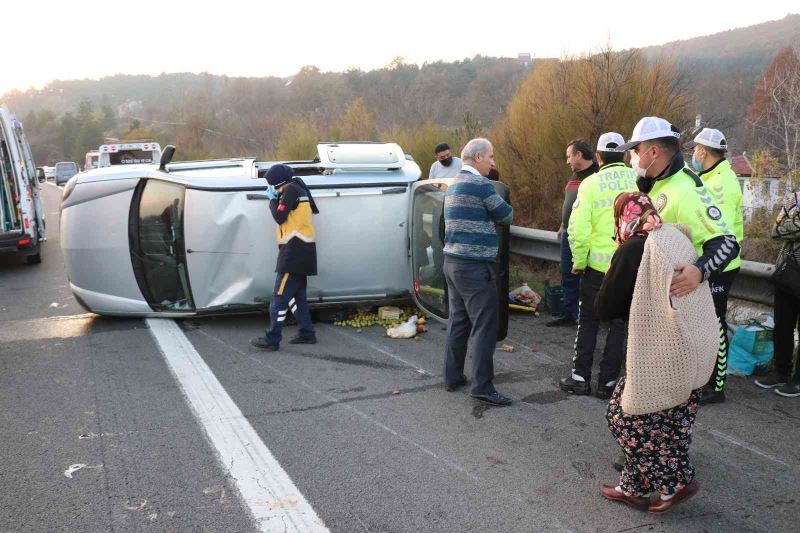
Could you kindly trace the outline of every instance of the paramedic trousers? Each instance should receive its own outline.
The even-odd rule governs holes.
[[[578,329],[575,342],[573,365],[573,372],[589,382],[591,377],[594,353],[601,321],[595,312],[594,303],[604,278],[604,273],[587,267],[581,276],[580,287],[580,300],[578,324]],[[625,336],[625,322],[621,319],[615,319],[609,323],[609,328],[600,365],[600,373],[598,382],[603,385],[618,379],[625,356],[626,351]]]
[[[774,339],[774,363],[776,372],[781,376],[788,379],[800,380],[800,360],[794,367],[794,376],[792,376],[793,356],[796,351],[800,357],[800,348],[795,349],[794,337],[796,328],[800,330],[800,299],[786,289],[782,290],[776,286],[774,298],[774,313],[775,323],[773,335]]]
[[[560,248],[560,265],[561,285],[563,289],[563,316],[577,320],[579,312],[579,296],[580,276],[572,273],[573,259],[568,240],[568,235],[566,229],[562,233]]]
[[[449,386],[458,384],[464,374],[464,368],[469,344],[469,352],[472,358],[473,376],[472,394],[488,394],[495,391],[493,383],[494,376],[493,357],[496,345],[499,318],[498,295],[493,264],[485,261],[461,260],[446,256],[444,262],[444,272],[448,290],[449,313],[447,342],[445,352],[444,383]]]
[[[707,386],[717,391],[723,390],[726,381],[727,373],[727,361],[729,345],[727,336],[728,326],[726,318],[728,297],[735,278],[740,269],[738,268],[727,272],[714,273],[708,278],[716,313],[720,323],[720,343],[715,367]]]
[[[298,322],[299,328],[299,336],[303,338],[310,338],[315,336],[314,328],[310,315],[306,298],[307,276],[288,273],[278,273],[269,309],[270,315],[270,323],[265,335],[268,343],[279,345],[282,339],[281,330],[290,310]]]

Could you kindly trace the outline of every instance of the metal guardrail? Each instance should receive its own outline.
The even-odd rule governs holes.
[[[768,305],[773,305],[774,287],[769,278],[775,269],[774,265],[743,260],[741,270],[734,283],[731,290],[732,297],[752,302]],[[556,232],[516,226],[510,226],[510,249],[511,253],[533,258],[556,262],[560,262],[560,242],[557,236]]]

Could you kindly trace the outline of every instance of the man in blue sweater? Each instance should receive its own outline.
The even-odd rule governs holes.
[[[494,224],[510,225],[513,217],[513,208],[497,194],[492,184],[486,177],[494,166],[493,147],[487,139],[477,138],[468,142],[461,153],[463,164],[460,173],[446,191],[444,215],[445,219],[444,272],[448,288],[449,305],[448,335],[445,356],[444,384],[447,390],[452,392],[468,382],[463,372],[469,342],[473,365],[473,380],[471,396],[487,403],[504,406],[513,403],[510,399],[499,394],[494,387],[493,355],[495,350],[498,326],[498,295],[493,264],[498,253],[498,239]]]

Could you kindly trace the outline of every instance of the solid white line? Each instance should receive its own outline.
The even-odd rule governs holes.
[[[266,532],[325,532],[329,531],[277,461],[219,382],[211,370],[174,321],[167,319],[146,319],[152,335],[215,451],[223,469],[230,474],[261,531]]]

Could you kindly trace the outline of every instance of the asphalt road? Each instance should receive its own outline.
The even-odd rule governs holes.
[[[235,418],[249,425],[326,527],[335,532],[728,531],[795,532],[800,516],[800,399],[784,399],[754,387],[749,379],[729,378],[728,402],[700,409],[692,451],[702,492],[664,516],[648,515],[600,498],[599,485],[617,481],[611,463],[619,451],[606,426],[602,400],[564,395],[556,389],[557,379],[568,373],[574,331],[543,328],[543,318],[513,315],[507,342],[515,347],[513,354],[498,350],[495,357],[498,390],[518,400],[511,408],[491,408],[475,402],[463,391],[448,394],[439,383],[445,332],[435,323],[418,341],[388,339],[375,327],[358,332],[318,323],[318,345],[282,347],[279,353],[262,353],[247,343],[263,329],[267,317],[257,315],[180,320],[180,330],[240,412]],[[58,189],[44,186],[49,233],[41,265],[30,266],[0,259],[0,393],[3,463],[0,473],[0,531],[271,531],[251,515],[258,504],[271,510],[296,505],[296,500],[258,503],[244,497],[243,479],[222,463],[226,453],[207,436],[209,417],[198,415],[144,320],[107,318],[84,313],[69,293],[58,242]]]

